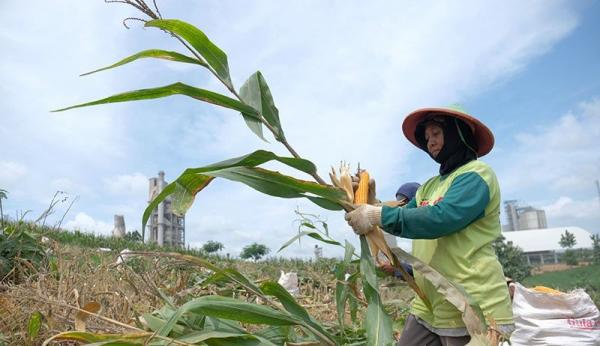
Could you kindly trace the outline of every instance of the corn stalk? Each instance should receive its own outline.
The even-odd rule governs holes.
[[[76,108],[104,104],[162,98],[174,95],[184,95],[208,103],[239,112],[251,131],[264,141],[263,129],[267,129],[275,139],[287,149],[292,157],[280,157],[269,151],[259,150],[244,156],[197,168],[186,169],[175,181],[169,184],[149,205],[144,212],[142,230],[144,239],[146,223],[154,208],[169,195],[173,198],[174,209],[182,215],[190,208],[196,195],[217,177],[240,182],[268,195],[285,198],[306,198],[325,209],[352,211],[354,207],[342,189],[329,185],[320,177],[314,164],[300,156],[287,140],[271,92],[260,70],[249,77],[240,89],[236,90],[231,80],[227,55],[198,28],[188,23],[175,19],[163,19],[155,1],[152,7],[142,0],[104,0],[110,3],[122,3],[135,7],[148,18],[128,18],[124,20],[125,26],[130,21],[142,21],[145,27],[160,29],[178,40],[190,55],[158,49],[145,50],[127,57],[111,65],[83,74],[88,75],[101,71],[112,69],[143,58],[163,59],[197,66],[206,70],[221,82],[232,95],[228,96],[182,83],[125,92],[94,101],[63,108],[55,111],[63,111]],[[365,291],[369,306],[366,322],[370,345],[384,345],[392,342],[389,320],[379,298],[373,260],[365,240],[361,236],[361,266]],[[312,177],[314,182],[302,180],[260,167],[259,165],[271,161],[278,161]],[[473,316],[478,321],[464,321],[472,335],[480,334],[481,330],[485,331],[485,321]],[[415,258],[406,257],[416,269],[429,267]],[[468,297],[463,295],[455,305],[461,312]],[[399,270],[404,271],[396,255],[392,254],[392,262]],[[476,329],[468,327],[477,325]]]

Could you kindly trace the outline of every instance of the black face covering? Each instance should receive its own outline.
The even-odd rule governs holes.
[[[415,136],[422,150],[428,153],[436,162],[440,163],[440,167],[439,171],[440,175],[445,175],[457,168],[473,160],[477,159],[477,147],[471,129],[466,123],[459,119],[443,115],[436,115],[434,114],[419,124],[415,131]],[[425,129],[428,123],[436,124],[443,129],[444,144],[441,150],[435,158],[427,151],[427,142],[425,139]]]

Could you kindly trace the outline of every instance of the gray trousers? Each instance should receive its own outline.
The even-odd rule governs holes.
[[[402,333],[400,339],[397,344],[399,346],[465,346],[470,340],[470,336],[453,337],[437,335],[417,322],[416,318],[412,314],[408,316]]]

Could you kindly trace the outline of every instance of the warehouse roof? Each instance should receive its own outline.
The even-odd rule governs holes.
[[[575,235],[576,244],[575,244],[574,248],[592,248],[592,242],[590,238],[591,234],[590,232],[579,227],[570,226],[566,227],[551,228],[504,232],[501,233],[505,237],[507,242],[510,241],[515,245],[521,247],[525,253],[544,251],[560,251],[564,250],[559,243],[562,234],[567,230]]]

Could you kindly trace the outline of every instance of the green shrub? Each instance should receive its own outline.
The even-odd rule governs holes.
[[[578,263],[578,255],[576,251],[571,249],[567,249],[562,257],[562,258],[566,264],[571,265],[577,265]]]
[[[516,281],[520,281],[529,276],[531,271],[531,265],[528,264],[521,248],[510,243],[505,242],[505,238],[501,236],[494,242],[493,246],[496,252],[499,261],[503,268],[505,276],[509,277]]]

